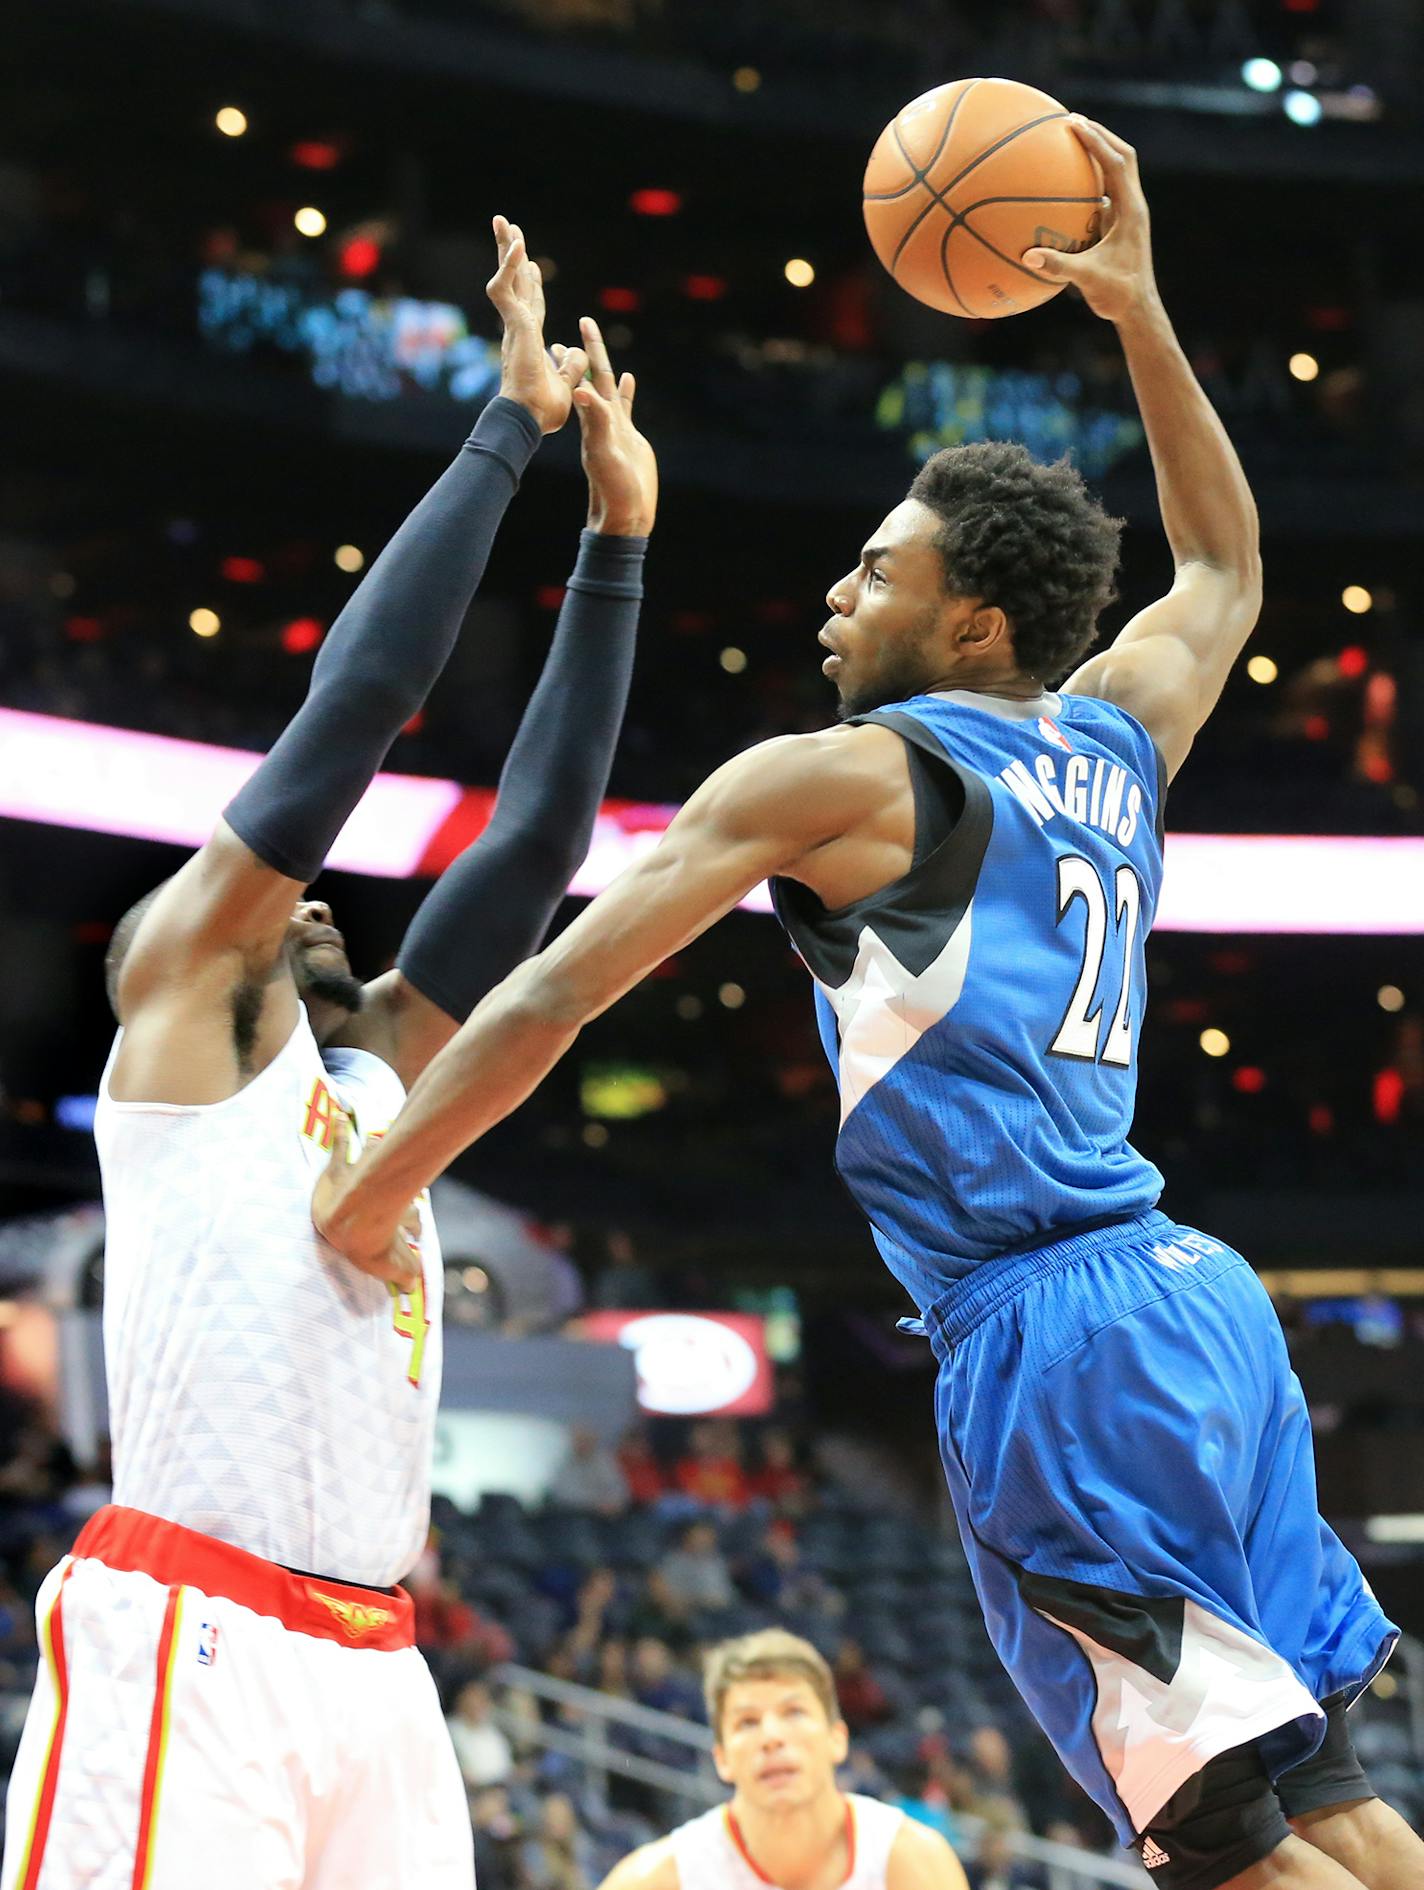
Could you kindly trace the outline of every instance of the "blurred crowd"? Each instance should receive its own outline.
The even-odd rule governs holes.
[[[590,1747],[589,1687],[611,1708],[636,1707],[703,1724],[700,1654],[713,1641],[775,1623],[811,1639],[831,1660],[852,1743],[842,1785],[893,1802],[942,1831],[965,1860],[973,1890],[1045,1890],[1041,1873],[1011,1856],[1013,1833],[1031,1831],[1077,1849],[1115,1854],[1111,1830],[1064,1773],[1024,1710],[987,1642],[952,1525],[917,1513],[872,1447],[818,1440],[785,1422],[705,1421],[640,1428],[614,1443],[577,1428],[541,1506],[489,1493],[472,1513],[436,1497],[429,1545],[406,1581],[415,1603],[417,1639],[437,1680],[468,1794],[481,1890],[591,1890],[621,1854],[687,1818],[720,1795],[695,1746],[614,1716]],[[0,1393],[0,1773],[12,1758],[37,1660],[32,1609],[39,1583],[108,1492],[104,1467],[82,1472],[41,1412],[12,1393]],[[1372,1703],[1356,1736],[1382,1787],[1413,1816],[1424,1814],[1424,1779],[1403,1712]]]
[[[621,1853],[698,1811],[708,1798],[664,1792],[619,1772],[621,1753],[687,1769],[688,1748],[615,1722],[601,1773],[549,1745],[542,1731],[577,1732],[581,1709],[540,1699],[520,1677],[541,1675],[597,1688],[605,1697],[702,1722],[699,1651],[713,1640],[776,1620],[809,1634],[832,1660],[853,1743],[845,1785],[892,1799],[941,1828],[967,1857],[975,1885],[1032,1884],[1033,1875],[1004,1867],[1003,1834],[1034,1827],[1080,1847],[1110,1842],[1094,1809],[1063,1778],[1005,1682],[967,1605],[950,1620],[958,1641],[928,1662],[919,1642],[913,1655],[869,1585],[913,1591],[916,1552],[932,1535],[908,1517],[857,1511],[855,1545],[844,1532],[847,1497],[787,1427],[706,1422],[669,1429],[681,1439],[670,1452],[640,1429],[615,1447],[577,1430],[543,1508],[525,1513],[513,1499],[487,1496],[474,1516],[437,1497],[429,1547],[406,1582],[415,1600],[418,1639],[438,1680],[469,1797],[481,1890],[590,1890]],[[85,1475],[35,1408],[7,1395],[0,1402],[0,1771],[12,1757],[36,1660],[32,1605],[40,1581],[108,1491],[100,1473]],[[963,1601],[962,1562],[935,1527],[937,1579]]]

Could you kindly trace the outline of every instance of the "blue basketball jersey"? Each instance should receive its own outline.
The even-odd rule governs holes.
[[[1146,1004],[1145,938],[1155,915],[1161,881],[1164,778],[1160,756],[1144,728],[1118,707],[1093,697],[1049,694],[1026,701],[957,691],[917,697],[854,719],[891,727],[908,743],[918,811],[924,815],[947,769],[962,789],[963,807],[946,840],[917,852],[911,871],[876,896],[832,912],[808,888],[783,878],[771,887],[778,916],[815,980],[818,1024],[842,1094],[836,1166],[869,1219],[884,1260],[922,1309],[981,1261],[1044,1243],[1076,1227],[1146,1213],[1161,1194],[1161,1174],[1130,1146],[1139,1035]]]

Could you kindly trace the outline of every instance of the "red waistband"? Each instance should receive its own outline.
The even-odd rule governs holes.
[[[412,1597],[401,1587],[392,1592],[303,1577],[237,1547],[133,1508],[105,1505],[84,1526],[71,1553],[77,1558],[92,1558],[119,1572],[143,1572],[164,1585],[189,1586],[276,1619],[295,1632],[383,1652],[411,1646],[415,1638]]]

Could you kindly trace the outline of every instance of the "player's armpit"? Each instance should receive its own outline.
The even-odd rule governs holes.
[[[967,1890],[966,1874],[957,1856],[943,1835],[907,1816],[892,1846],[886,1869],[886,1890]]]
[[[293,909],[304,887],[263,863],[222,820],[208,841],[162,888],[142,920],[126,954],[119,979],[120,1010],[126,1021],[129,1008],[143,1002],[155,986],[187,981],[217,960],[254,977],[264,975],[280,952]]]
[[[665,1838],[641,1847],[619,1862],[599,1886],[599,1890],[680,1890],[680,1878],[671,1843]]]
[[[1258,564],[1239,571],[1190,561],[1179,568],[1171,591],[1131,619],[1108,649],[1089,659],[1062,685],[1066,693],[1096,696],[1116,703],[1143,723],[1162,753],[1170,779],[1181,767],[1197,734],[1218,701],[1229,674],[1256,623],[1261,605],[1261,578]]]
[[[161,888],[142,917],[116,974],[115,1003],[125,1034],[109,1083],[115,1100],[189,1106],[223,1101],[246,1080],[237,1049],[237,1013],[243,989],[256,995],[249,1027],[253,1041],[252,1068],[261,1068],[290,1033],[297,1019],[297,990],[282,960],[286,931],[302,887],[261,862],[222,821],[209,841]]]

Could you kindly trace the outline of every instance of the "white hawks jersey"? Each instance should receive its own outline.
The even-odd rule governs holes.
[[[710,1810],[673,1831],[669,1839],[678,1873],[679,1890],[764,1890],[767,1880],[754,1868],[739,1844],[725,1804]],[[858,1794],[846,1794],[852,1838],[850,1871],[839,1890],[885,1890],[890,1852],[904,1822],[903,1811]]]
[[[337,1107],[347,1110],[357,1147],[386,1130],[405,1098],[396,1072],[373,1054],[353,1049],[319,1050],[304,1009],[282,1051],[247,1087],[220,1103],[198,1106],[116,1101],[108,1092],[117,1039],[101,1084],[95,1123],[106,1211],[104,1336],[115,1474],[114,1501],[168,1519],[278,1563],[346,1582],[387,1587],[411,1569],[426,1541],[434,1418],[440,1387],[443,1266],[427,1200],[421,1204],[423,1287],[408,1295],[357,1271],[318,1236],[311,1222],[312,1187],[328,1156]]]

